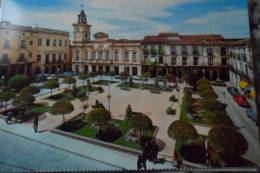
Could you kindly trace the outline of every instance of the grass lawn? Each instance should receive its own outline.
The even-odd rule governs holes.
[[[200,120],[199,119],[195,119],[190,116],[186,109],[186,104],[187,104],[185,100],[183,99],[181,107],[181,113],[180,120],[182,120],[191,124],[199,125],[204,126],[212,126],[212,124],[208,119],[208,117],[210,113],[209,111],[204,111],[202,114],[204,118]]]
[[[41,105],[37,105],[33,108],[33,112],[42,113],[40,114],[50,111],[50,107],[48,106]]]
[[[60,94],[53,95],[47,98],[48,99],[57,101],[62,99],[66,99],[67,100],[72,101],[76,99],[76,97],[75,97],[70,93],[58,93]]]
[[[99,80],[94,82],[91,84],[98,85],[108,85],[110,82],[110,84],[117,83],[116,81],[103,80]]]
[[[125,140],[125,136],[129,130],[128,122],[120,120],[111,120],[115,123],[119,125],[122,131],[122,133],[121,137],[114,141],[113,144],[115,144],[130,148],[140,150],[142,149],[142,147],[139,143],[129,142]],[[96,139],[96,134],[97,132],[91,128],[91,124],[90,123],[86,123],[80,130],[74,131],[72,133],[79,135],[88,137]],[[145,133],[145,136],[153,136],[154,133],[156,128],[154,126],[153,130],[150,130]]]

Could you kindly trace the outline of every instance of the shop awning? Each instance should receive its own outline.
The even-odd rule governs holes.
[[[249,84],[247,81],[241,80],[239,84],[240,88],[242,89],[246,88]]]

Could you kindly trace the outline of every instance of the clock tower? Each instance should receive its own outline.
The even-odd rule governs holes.
[[[91,31],[91,24],[90,26],[87,22],[87,18],[85,13],[83,9],[83,4],[81,7],[81,11],[79,15],[78,16],[78,22],[73,24],[74,30],[74,41],[73,39],[74,44],[79,45],[89,42],[91,38],[91,34],[90,29]]]

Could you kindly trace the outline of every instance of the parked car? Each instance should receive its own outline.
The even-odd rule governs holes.
[[[233,100],[239,105],[243,107],[245,107],[249,108],[250,106],[246,98],[246,97],[243,96],[239,94],[233,96]]]
[[[247,116],[253,120],[254,121],[258,120],[257,119],[257,113],[256,109],[252,108],[251,108],[247,110]]]
[[[35,80],[35,82],[39,83],[37,82],[43,82],[47,80],[47,77],[43,75],[36,75]]]
[[[228,87],[227,90],[230,94],[231,96],[238,95],[239,95],[239,92],[237,88],[233,87]]]
[[[57,77],[57,75],[53,74],[51,74],[51,75],[47,77],[47,80],[53,79]]]
[[[122,76],[118,75],[117,75],[114,77],[115,79],[124,80]]]
[[[141,80],[143,79],[139,76],[132,76],[133,80]]]

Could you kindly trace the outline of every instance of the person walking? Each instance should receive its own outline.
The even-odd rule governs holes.
[[[34,132],[37,133],[38,127],[39,115],[35,115],[33,124]]]
[[[12,120],[13,114],[10,110],[7,114],[7,116],[6,120],[5,120],[8,125]]]
[[[141,152],[138,156],[137,165],[137,169],[140,170],[143,168],[145,169],[143,170],[147,170],[146,164],[146,160],[147,160],[145,155],[142,153]]]
[[[151,144],[151,151],[152,159],[153,163],[157,163],[158,159],[158,156],[159,148],[154,139]]]

